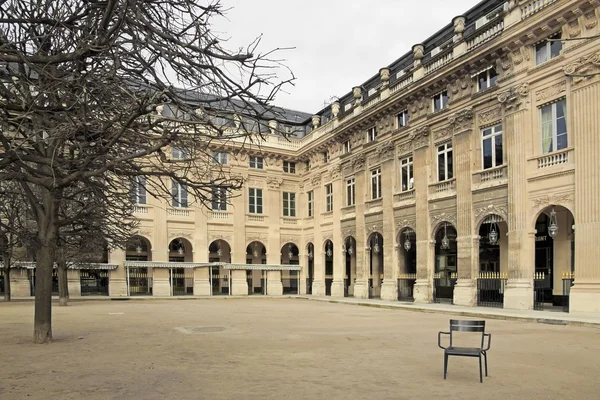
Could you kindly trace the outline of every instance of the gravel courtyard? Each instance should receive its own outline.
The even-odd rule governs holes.
[[[525,399],[597,399],[600,391],[600,329],[493,320],[487,320],[493,337],[489,360],[490,376],[479,384],[477,359],[450,358],[448,381],[442,378],[442,352],[437,346],[437,331],[446,329],[450,316],[292,299],[249,298],[245,299],[95,301],[74,302],[68,307],[54,307],[54,344],[32,345],[33,302],[0,303],[0,399],[85,399],[327,399]]]

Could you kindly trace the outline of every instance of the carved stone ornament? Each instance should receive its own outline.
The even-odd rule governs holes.
[[[341,175],[342,165],[339,163],[336,164],[331,166],[330,171],[329,169],[330,176],[332,180],[336,179]]]
[[[194,240],[193,239],[193,232],[184,232],[181,231],[177,232],[169,232],[168,235],[168,241],[170,242],[175,239],[178,238],[183,238],[187,239],[190,241]]]
[[[574,38],[578,37],[581,33],[581,26],[578,19],[575,19],[567,24],[567,31],[569,35],[570,38]]]
[[[586,29],[589,30],[594,28],[598,23],[598,19],[595,12],[595,8],[585,14],[584,17],[584,24]]]
[[[441,212],[443,213],[432,215],[431,216],[431,225],[432,229],[433,229],[438,225],[443,222],[447,222],[456,227],[456,215],[455,213],[451,213]]]
[[[267,177],[267,184],[269,188],[273,188],[276,189],[280,187],[283,182],[283,179],[281,178],[271,177]]]
[[[213,243],[213,242],[218,240],[222,240],[228,243],[229,244],[231,244],[232,238],[230,235],[226,235],[215,233],[217,234],[212,234],[209,238],[209,244]]]
[[[310,235],[305,237],[305,243],[306,243],[305,247],[309,246],[307,245],[309,244],[313,244],[314,246],[314,236]]]
[[[510,53],[510,57],[512,62],[514,66],[517,66],[521,64],[524,60],[529,61],[530,57],[529,50],[527,47],[524,46]]]
[[[291,243],[298,247],[298,243],[300,242],[298,237],[286,236],[284,236],[280,238],[280,246],[281,248],[285,245],[289,243]]]
[[[596,51],[596,52],[585,56],[578,59],[574,62],[565,66],[563,70],[566,76],[570,76],[573,81],[573,86],[578,86],[587,81],[589,81],[597,78],[600,71],[600,51]]]
[[[498,97],[498,101],[503,104],[507,111],[517,111],[522,105],[524,100],[527,96],[529,91],[527,82],[514,87],[510,88],[506,91],[499,94]]]
[[[543,102],[547,100],[551,100],[551,99],[556,97],[562,93],[566,91],[566,81],[562,81],[562,82],[543,89],[535,92],[537,102]]]
[[[398,155],[403,155],[408,153],[412,151],[413,147],[413,142],[411,141],[404,143],[397,146],[396,149]]]
[[[466,108],[455,113],[448,118],[450,124],[450,128],[455,135],[467,131],[472,128],[473,122],[473,112],[471,108]]]
[[[137,234],[138,236],[142,236],[143,237],[148,238],[153,236],[153,232],[149,230],[140,230]]]
[[[451,136],[452,131],[450,127],[446,127],[441,129],[440,129],[433,132],[433,137],[435,141],[441,140]]]
[[[355,229],[347,229],[343,231],[343,236],[345,242],[349,237],[351,237],[355,239]]]
[[[416,233],[416,219],[414,218],[405,218],[403,219],[396,219],[396,225],[398,232],[400,232],[407,228],[413,229],[411,230]]]
[[[427,124],[409,133],[409,138],[413,143],[413,149],[417,150],[416,149],[427,146],[429,143],[430,128]]]
[[[383,234],[382,223],[375,223],[377,224],[372,224],[367,226],[366,228],[367,233],[367,237],[371,235],[372,233],[376,232],[382,234]]]
[[[321,176],[320,174],[316,174],[316,175],[312,177],[311,182],[313,188],[318,187],[321,185]]]
[[[508,221],[507,205],[488,204],[488,206],[476,208],[475,212],[477,221],[480,221],[486,217],[494,214],[500,216],[505,222]]]
[[[480,125],[484,125],[501,120],[501,108],[499,107],[492,108],[494,109],[484,111],[478,114],[478,122]]]
[[[259,242],[265,246],[267,246],[266,245],[268,238],[268,237],[264,235],[260,235],[254,234],[255,235],[250,235],[246,237],[246,247],[252,243],[253,242]]]
[[[333,242],[333,233],[331,232],[324,232],[322,235],[323,243],[324,243],[329,240]]]
[[[377,153],[380,161],[382,162],[393,159],[394,155],[394,146],[392,142],[388,141],[381,146],[377,149]]]
[[[574,192],[566,192],[568,193],[563,193],[547,195],[542,196],[531,199],[532,204],[532,208],[535,212],[540,209],[551,205],[555,205],[572,206],[574,202]]]
[[[365,169],[365,158],[364,154],[360,154],[355,157],[352,161],[352,165],[355,172],[358,172]]]

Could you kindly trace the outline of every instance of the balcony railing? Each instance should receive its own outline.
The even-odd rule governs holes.
[[[558,0],[532,0],[526,3],[525,3],[520,6],[521,14],[521,20],[525,19],[534,14],[538,12],[549,5],[557,1]]]
[[[381,96],[382,95],[378,94],[366,102],[363,107],[365,109],[369,108],[381,102]]]
[[[469,51],[478,46],[488,41],[502,32],[504,27],[504,21],[501,19],[492,24],[490,20],[490,26],[486,28],[482,27],[480,32],[475,34],[475,35],[467,40],[467,50]]]
[[[228,220],[229,218],[229,213],[225,211],[216,211],[212,210],[210,214],[210,218],[216,220]]]
[[[149,213],[149,209],[147,206],[143,205],[135,205],[134,208],[134,213],[141,214],[147,214]]]
[[[394,194],[394,202],[400,202],[412,200],[415,198],[415,193],[414,189],[410,189],[412,190],[409,190]]]
[[[429,74],[440,68],[446,64],[452,61],[453,57],[453,53],[452,52],[448,52],[448,53],[436,59],[435,61],[431,62],[425,66],[425,75]]]
[[[441,182],[435,183],[429,185],[429,196],[442,197],[450,196],[456,193],[456,189],[455,182],[455,178]]]
[[[170,215],[180,217],[189,217],[190,215],[190,209],[184,208],[168,208],[167,211],[168,215]]]
[[[537,158],[537,168],[540,169],[546,168],[558,165],[563,164],[569,163],[569,154],[571,151],[571,149],[566,149],[561,151],[543,155]]]
[[[257,222],[264,223],[265,221],[265,216],[263,215],[252,214],[248,214],[247,217],[247,221],[250,222]]]
[[[376,211],[380,209],[381,209],[383,203],[381,198],[378,199],[370,200],[365,203],[366,209],[367,212]]]
[[[504,164],[503,166],[496,167],[480,171],[473,173],[473,184],[477,185],[483,183],[494,181],[507,178],[507,168]]]
[[[283,217],[282,220],[282,224],[287,225],[296,225],[298,224],[298,220],[296,218],[290,217]]]
[[[403,78],[405,79],[400,80],[391,87],[391,92],[393,93],[404,88],[405,87],[409,85],[413,82],[413,76],[412,74],[410,75]]]

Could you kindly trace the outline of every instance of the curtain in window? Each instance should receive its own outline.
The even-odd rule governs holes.
[[[552,127],[552,105],[549,105],[542,108],[541,119],[541,126],[542,130],[541,134],[542,146],[542,152],[545,153],[552,152],[553,148]]]

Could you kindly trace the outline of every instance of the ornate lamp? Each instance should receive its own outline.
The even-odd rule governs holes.
[[[442,239],[441,245],[441,249],[449,249],[450,245],[450,241],[447,236],[447,224],[445,224],[444,227],[444,236]]]
[[[495,227],[496,223],[492,223],[490,231],[488,235],[488,239],[490,244],[494,245],[497,244],[498,238],[498,233]]]
[[[309,250],[308,254],[308,258],[311,260],[312,260],[314,255],[313,254],[312,250]]]
[[[136,251],[138,254],[142,252],[142,248],[141,244],[137,244],[136,247]]]
[[[219,246],[217,250],[217,255],[220,257],[222,254],[222,250],[220,246]]]
[[[259,255],[258,247],[257,243],[254,243],[253,246],[253,251],[252,253],[254,257],[258,257]]]
[[[333,253],[332,254],[331,245],[330,243],[332,242],[329,242],[327,246],[327,248],[326,253],[327,257],[331,257]]]
[[[378,241],[378,235],[376,235],[375,238],[375,243],[373,249],[376,254],[379,254],[380,252],[380,247]]]
[[[353,248],[351,242],[350,244],[349,242],[347,251],[348,255],[352,256],[353,254]]]
[[[412,245],[409,236],[409,234],[408,229],[405,233],[405,238],[404,247],[407,252],[411,249]]]
[[[550,224],[548,227],[548,233],[551,238],[554,239],[557,235],[559,228],[557,224],[557,218],[555,210],[553,208],[550,214]]]
[[[289,249],[288,255],[288,259],[290,260],[292,259],[294,255],[292,251],[290,250]]]
[[[178,243],[178,247],[177,251],[179,255],[183,255],[185,250],[184,247],[184,246],[183,242],[179,241]]]

